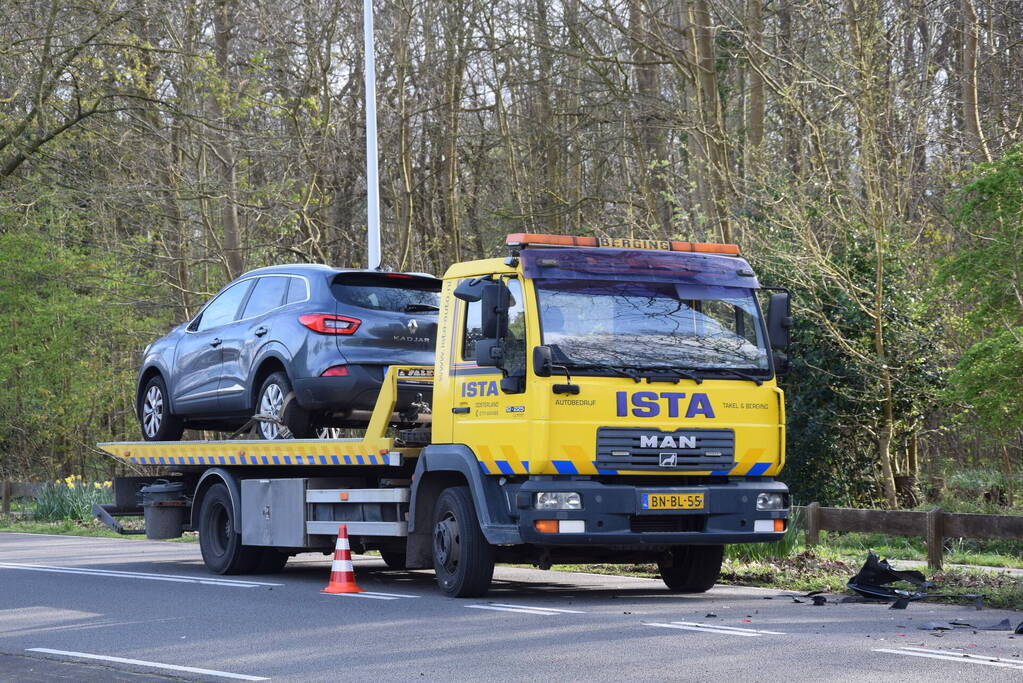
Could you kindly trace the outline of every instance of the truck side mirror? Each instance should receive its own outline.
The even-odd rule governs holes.
[[[540,377],[549,377],[552,373],[552,352],[549,346],[536,346],[533,350],[533,363],[534,373]]]
[[[504,283],[498,282],[489,282],[482,287],[481,300],[481,324],[483,336],[488,339],[498,339],[502,337],[505,330],[510,303],[510,291]]]
[[[779,351],[786,352],[790,344],[790,330],[792,326],[791,307],[791,300],[789,292],[781,292],[770,295],[768,310],[768,336],[772,348]]]
[[[453,294],[455,298],[471,303],[476,302],[481,300],[482,292],[485,281],[482,277],[463,279],[456,287]]]
[[[494,338],[484,338],[476,341],[475,348],[476,364],[481,367],[501,367],[503,364],[503,351],[501,348],[499,340]]]

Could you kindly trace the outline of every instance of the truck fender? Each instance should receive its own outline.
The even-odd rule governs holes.
[[[223,482],[227,487],[231,501],[233,512],[233,525],[237,533],[241,533],[241,494],[240,485],[234,475],[227,470],[219,467],[215,467],[207,470],[202,474],[196,486],[193,498],[190,517],[190,529],[197,530],[198,516],[202,499],[206,491],[216,483]]]
[[[432,519],[435,502],[441,491],[451,486],[468,485],[484,536],[492,545],[514,545],[522,543],[518,528],[511,516],[497,477],[488,477],[482,473],[478,460],[471,449],[461,444],[431,445],[423,449],[418,459],[411,486],[408,523],[407,567],[412,568],[427,568],[432,566]]]

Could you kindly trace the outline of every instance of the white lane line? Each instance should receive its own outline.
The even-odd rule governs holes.
[[[924,648],[907,648],[905,649],[876,649],[872,651],[892,654],[903,655],[972,664],[977,664],[995,667],[1023,670],[1023,662],[1009,660],[993,657],[948,651],[923,649]]]
[[[342,593],[338,594],[330,593],[324,595],[328,595],[340,597],[361,597],[373,599],[381,599],[390,600],[406,598],[417,598],[422,597],[417,595],[400,594],[366,591],[365,591],[360,593]]]
[[[270,680],[267,678],[193,667],[184,666],[117,657],[70,651],[64,651],[45,648],[30,648],[25,651],[48,654],[60,655],[80,659],[84,659],[106,661],[144,667],[200,674],[218,677],[251,681],[257,681]]]
[[[719,634],[720,635],[730,635],[748,637],[758,637],[764,634],[755,632],[722,630],[714,628],[684,625],[683,624],[669,623],[643,622],[643,625],[659,627]]]
[[[520,605],[500,603],[488,603],[494,606],[523,609],[534,610],[539,610],[547,612],[565,613],[574,614],[583,614],[583,611],[562,609],[543,606],[538,607],[536,606]]]
[[[554,616],[558,614],[558,612],[538,609],[534,608],[532,609],[501,607],[490,605],[466,605],[467,608],[479,609],[506,612],[511,612],[536,615]]]
[[[251,588],[263,586],[272,587],[282,586],[285,584],[228,579],[209,578],[190,576],[146,573],[96,569],[81,567],[67,567],[12,563],[0,562],[0,568],[4,568],[46,572],[88,575],[116,578],[127,578],[184,583],[193,583],[234,587]]]
[[[708,624],[696,622],[678,621],[674,621],[670,623],[691,626],[697,626],[719,630],[743,632],[753,632],[762,634],[777,635],[787,635],[783,632],[780,632],[742,627],[735,627],[716,624]]]

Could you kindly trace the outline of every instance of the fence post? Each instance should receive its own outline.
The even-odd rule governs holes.
[[[10,510],[10,502],[12,495],[12,483],[8,480],[4,480],[2,483],[2,504],[0,504],[0,510],[4,515],[9,514]]]
[[[807,546],[814,546],[820,544],[820,505],[816,502],[810,502],[804,509],[806,529],[805,534],[805,541]]]
[[[926,514],[928,566],[930,570],[941,570],[943,558],[943,521],[942,517],[943,513],[940,507],[934,506]]]

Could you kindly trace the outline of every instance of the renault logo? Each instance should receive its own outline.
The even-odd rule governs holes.
[[[677,466],[677,453],[659,453],[659,466],[665,468],[672,468]]]
[[[415,319],[411,319],[406,325],[407,328],[411,334],[415,334],[418,328],[418,323]]]

